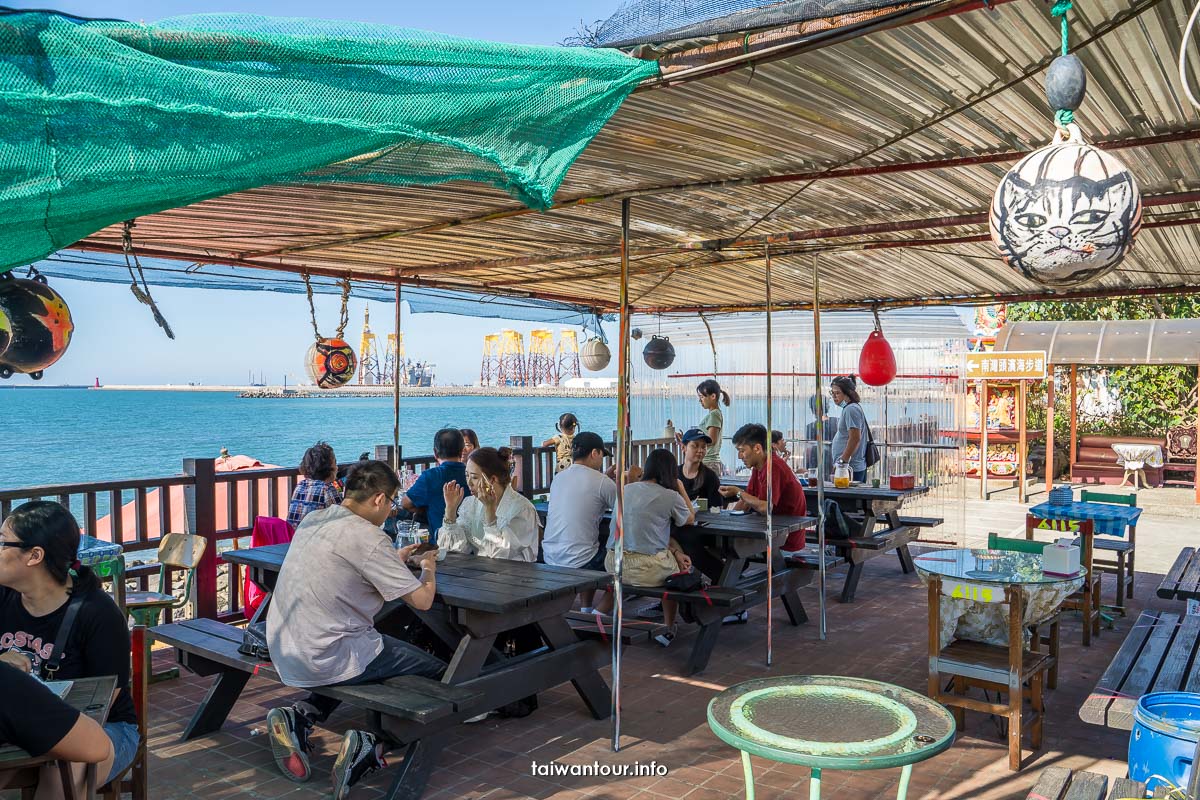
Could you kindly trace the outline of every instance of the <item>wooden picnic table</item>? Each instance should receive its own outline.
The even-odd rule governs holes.
[[[1142,612],[1093,691],[1080,709],[1079,716],[1084,722],[1121,730],[1132,730],[1134,709],[1142,695],[1152,692],[1200,692],[1200,669],[1187,669],[1195,659],[1200,645],[1200,617],[1152,610]]]
[[[25,788],[36,786],[39,770],[45,765],[57,762],[64,789],[64,796],[69,800],[74,799],[74,785],[67,762],[59,761],[49,754],[36,757],[13,745],[0,745],[0,774],[14,769],[17,773],[8,789]],[[116,676],[99,676],[95,677],[75,679],[63,699],[68,705],[102,725],[107,718],[115,692],[117,680]],[[86,768],[86,789],[85,800],[94,799],[97,786],[96,764],[88,764]]]
[[[611,692],[597,668],[608,660],[608,649],[599,642],[580,640],[565,619],[577,593],[606,588],[611,581],[607,573],[450,553],[437,566],[437,601],[429,612],[412,609],[399,600],[386,604],[376,619],[377,626],[386,631],[389,618],[403,607],[415,615],[455,653],[441,682],[479,692],[484,698],[482,708],[495,708],[570,681],[595,719],[610,716]],[[412,743],[392,789],[403,786],[407,796],[418,796],[430,773],[449,732],[421,733],[416,722],[383,716],[382,728],[398,740]],[[280,544],[224,553],[224,560],[249,567],[251,579],[267,592],[273,591],[289,545]],[[498,634],[531,625],[540,633],[544,645],[534,652],[506,660],[494,645]],[[216,722],[217,729],[237,698],[235,693]],[[244,673],[227,673],[235,683]],[[215,687],[205,702],[212,702]]]
[[[1161,583],[1157,591],[1158,597],[1171,600],[1200,600],[1200,558],[1195,547],[1184,547]]]

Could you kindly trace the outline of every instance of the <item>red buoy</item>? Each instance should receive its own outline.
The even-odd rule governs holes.
[[[873,386],[882,386],[888,384],[896,377],[897,371],[896,361],[892,348],[879,328],[871,332],[860,353],[858,372],[859,377],[867,384]]]

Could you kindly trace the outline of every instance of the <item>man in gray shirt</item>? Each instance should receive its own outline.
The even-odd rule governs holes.
[[[866,480],[867,469],[865,454],[868,438],[868,425],[853,378],[838,376],[831,381],[831,395],[835,404],[843,410],[838,422],[837,431],[831,445],[836,465],[844,464],[849,466],[852,473],[852,480],[862,482]]]
[[[447,666],[441,660],[408,643],[377,633],[373,621],[385,603],[399,599],[418,610],[429,610],[435,597],[436,549],[420,555],[421,577],[414,577],[407,564],[418,544],[397,550],[380,527],[388,517],[400,485],[394,470],[381,461],[362,461],[347,476],[343,503],[307,514],[288,549],[267,614],[267,638],[272,661],[284,685],[303,688],[373,683],[409,673],[438,679]],[[340,702],[314,692],[305,700],[267,712],[267,726],[276,763],[287,778],[300,783],[310,778],[308,735],[315,723],[323,722]],[[363,776],[383,767],[382,746],[369,731],[347,730],[333,771],[334,797],[341,800]]]

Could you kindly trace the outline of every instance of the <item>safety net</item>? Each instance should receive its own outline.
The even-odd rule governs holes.
[[[895,0],[783,0],[779,2],[765,2],[761,0],[626,0],[611,17],[599,24],[594,30],[591,43],[601,47],[631,47],[635,45],[720,36],[792,24],[854,15],[860,17],[882,16],[895,10],[933,4],[934,0],[916,0],[912,3]]]
[[[234,15],[189,16],[142,24],[0,8],[0,235],[0,272],[36,260],[116,222],[262,185],[331,182],[421,185],[461,180],[490,182],[531,207],[547,208],[570,165],[638,83],[657,73],[657,65],[612,50],[499,44],[386,26],[347,22]]]

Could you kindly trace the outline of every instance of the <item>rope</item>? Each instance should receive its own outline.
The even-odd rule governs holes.
[[[1181,44],[1178,64],[1180,80],[1186,95],[1192,104],[1200,107],[1200,101],[1193,95],[1186,69],[1186,61],[1187,47],[1189,43],[1200,12],[1200,3],[1199,1],[1191,14],[1184,32],[1183,39]]]
[[[1074,123],[1075,119],[1073,110],[1068,109],[1060,109],[1056,111],[1055,117],[1055,121],[1059,128],[1064,128],[1069,124]]]
[[[319,343],[322,338],[319,331],[315,315],[314,296],[313,290],[309,274],[306,270],[302,275],[306,289],[307,300],[310,308],[310,319],[313,329],[315,340]]]
[[[351,292],[351,283],[348,277],[341,281],[342,289],[340,316],[339,324],[336,331],[336,339],[344,339],[344,332],[349,320],[348,302]]]
[[[1061,17],[1061,55],[1068,55],[1068,24],[1066,15],[1073,5],[1072,0],[1056,0],[1051,9],[1052,16]]]
[[[139,302],[150,307],[155,322],[162,328],[169,339],[175,340],[173,331],[151,295],[149,286],[146,280],[142,266],[133,246],[131,233],[135,223],[132,219],[123,222],[122,246],[125,263],[131,278],[131,291]],[[138,282],[139,276],[142,284],[139,288]],[[135,267],[137,271],[136,276],[134,271]]]

